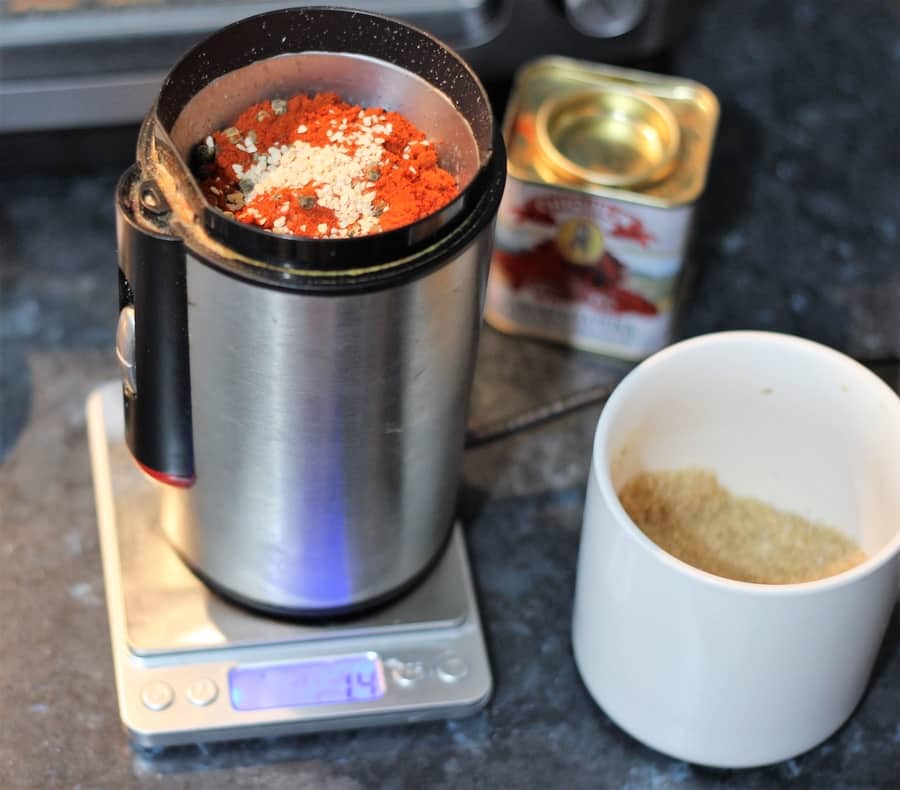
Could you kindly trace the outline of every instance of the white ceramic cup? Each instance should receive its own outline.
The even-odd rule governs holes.
[[[616,389],[602,413],[596,432],[579,555],[573,625],[574,656],[587,689],[615,723],[643,743],[679,759],[720,767],[750,767],[790,758],[822,742],[848,718],[863,694],[898,593],[900,541],[900,399],[884,382],[855,361],[827,347],[790,336],[756,332],[729,332],[700,337],[671,346],[635,368]],[[660,549],[633,524],[615,493],[638,471],[709,467],[729,490],[834,526],[855,539],[870,556],[863,564],[827,579],[791,585],[764,585],[728,580],[694,568]]]

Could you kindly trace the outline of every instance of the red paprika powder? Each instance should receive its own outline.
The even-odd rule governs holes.
[[[240,221],[278,233],[316,238],[340,238],[384,232],[416,222],[442,208],[460,193],[455,178],[438,164],[437,151],[422,131],[400,113],[351,105],[332,93],[266,101],[247,108],[229,128],[214,133],[197,147],[202,190],[211,203]]]

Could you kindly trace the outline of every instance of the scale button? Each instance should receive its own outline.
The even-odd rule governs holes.
[[[144,705],[150,710],[159,711],[166,709],[173,703],[175,695],[173,688],[166,682],[159,680],[154,680],[145,685],[141,694],[141,698]]]
[[[394,680],[397,684],[403,687],[410,687],[422,680],[425,676],[425,669],[424,665],[421,661],[413,660],[408,661],[395,661],[392,666],[391,673]]]
[[[188,688],[186,692],[186,696],[189,702],[197,706],[205,706],[210,704],[216,700],[218,693],[218,688],[214,681],[208,678],[202,678],[193,682]]]
[[[449,683],[457,682],[468,674],[468,666],[464,659],[455,653],[445,653],[439,660],[437,666],[437,673],[439,678],[443,681]]]

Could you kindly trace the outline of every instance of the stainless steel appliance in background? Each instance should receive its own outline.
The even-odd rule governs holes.
[[[211,31],[251,14],[280,8],[286,4],[269,0],[130,0],[112,3],[107,0],[66,0],[51,4],[37,0],[18,0],[0,5],[0,132],[124,123],[140,119],[158,91],[164,72],[182,53]],[[633,61],[651,56],[668,46],[697,13],[698,0],[416,0],[360,0],[334,3],[397,17],[431,32],[461,52],[484,80],[506,80],[520,64],[539,55],[558,54],[604,62]],[[301,7],[315,4],[309,1],[292,4]]]
[[[131,452],[148,473],[167,484],[161,526],[184,561],[213,588],[260,610],[310,616],[355,612],[405,590],[431,568],[450,534],[494,221],[505,177],[505,151],[483,87],[464,61],[437,40],[382,16],[335,9],[293,9],[255,17],[224,29],[187,54],[170,73],[140,133],[137,163],[120,181],[118,200],[121,310],[117,343],[124,385],[126,435]],[[462,192],[448,207],[410,226],[368,237],[316,240],[279,236],[232,220],[206,202],[188,168],[191,147],[253,102],[306,90],[331,91],[362,105],[387,106],[404,114],[438,143],[442,164],[457,175]]]

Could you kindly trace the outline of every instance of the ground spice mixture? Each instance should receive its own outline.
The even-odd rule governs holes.
[[[379,233],[411,224],[437,211],[457,196],[459,189],[454,177],[439,166],[437,154],[427,136],[400,113],[351,105],[332,93],[269,100],[247,108],[229,128],[213,133],[194,149],[195,165],[202,189],[209,202],[240,221],[282,234],[316,238],[341,238]]]
[[[699,569],[734,580],[767,584],[781,584],[807,582],[837,574],[864,561],[866,556],[859,546],[837,530],[778,509],[752,498],[737,497],[720,485],[714,473],[706,469],[644,472],[629,480],[619,493],[619,498],[628,515],[649,538],[670,554]]]

